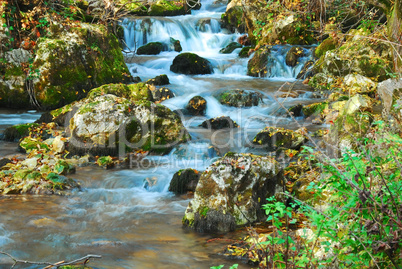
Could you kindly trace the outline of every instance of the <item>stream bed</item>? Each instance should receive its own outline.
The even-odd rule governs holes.
[[[169,68],[178,51],[167,51],[155,56],[137,56],[127,52],[126,60],[132,76],[138,76],[144,81],[161,74],[167,74],[171,84],[166,86],[177,96],[161,103],[173,110],[183,109],[193,96],[200,95],[208,101],[206,115],[197,117],[184,116],[183,121],[193,140],[176,148],[168,155],[159,157],[155,156],[148,157],[155,165],[122,170],[105,170],[94,166],[80,167],[72,177],[81,183],[82,190],[65,197],[55,196],[12,195],[0,197],[0,250],[7,252],[20,259],[55,262],[75,259],[90,254],[102,255],[102,259],[92,260],[89,265],[95,268],[206,268],[218,265],[240,263],[239,268],[252,268],[240,261],[226,259],[223,255],[217,255],[233,239],[240,239],[244,234],[236,232],[223,235],[204,235],[183,229],[181,221],[190,198],[185,196],[177,197],[167,190],[174,173],[181,169],[190,168],[202,171],[215,160],[207,151],[212,144],[221,156],[228,151],[261,153],[249,147],[250,142],[258,131],[267,126],[274,126],[296,129],[302,126],[312,130],[318,128],[300,118],[291,119],[284,109],[296,104],[306,104],[318,101],[307,87],[294,80],[304,63],[311,58],[311,48],[305,47],[305,55],[298,65],[292,68],[286,65],[284,58],[291,46],[277,46],[272,49],[269,67],[270,76],[266,78],[254,78],[247,76],[247,60],[238,57],[239,49],[230,54],[220,54],[219,50],[238,38],[241,34],[232,34],[220,28],[219,20],[225,9],[225,5],[217,5],[207,0],[199,11],[193,11],[192,15],[160,18],[151,17],[137,18],[127,18],[120,24],[124,27],[127,50],[134,50],[148,42],[168,40],[172,37],[180,41],[184,52],[192,52],[210,60],[214,68],[214,75],[189,76],[172,73]],[[257,91],[263,94],[263,104],[247,108],[236,108],[220,104],[214,96],[225,89],[240,89]],[[14,124],[32,122],[41,116],[38,112],[0,110],[0,131]],[[224,115],[229,116],[241,126],[237,129],[213,131],[198,127],[204,120]],[[0,158],[17,154],[17,143],[0,141]],[[281,93],[291,89],[299,95],[295,98],[284,98],[277,92],[281,87]],[[8,268],[12,265],[7,257],[0,255],[0,268]],[[156,183],[150,187],[146,183],[150,179]],[[220,240],[209,240],[219,236]],[[200,22],[206,22],[202,28]]]

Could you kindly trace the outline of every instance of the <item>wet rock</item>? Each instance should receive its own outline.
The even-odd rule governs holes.
[[[303,106],[302,104],[299,104],[295,105],[289,108],[288,111],[295,117],[303,116],[302,115],[302,110]]]
[[[177,195],[186,194],[184,193],[190,192],[194,192],[198,183],[201,174],[199,171],[189,168],[188,169],[180,170],[174,174],[169,186],[169,190]]]
[[[148,9],[147,15],[152,16],[173,16],[184,15],[191,11],[188,7],[186,2],[171,1],[165,0],[159,0],[157,1],[151,2]]]
[[[261,208],[267,197],[274,195],[283,178],[281,169],[278,163],[272,158],[247,154],[229,153],[207,168],[202,174],[197,186],[193,200],[189,204],[186,210],[183,220],[183,224],[199,232],[226,232],[234,230],[236,226],[249,224],[261,220],[265,220],[266,216]]]
[[[299,73],[296,78],[298,79],[302,79],[311,78],[309,77],[313,76],[313,72],[312,68],[314,65],[314,61],[310,60],[303,65],[302,69]]]
[[[197,116],[200,115],[205,115],[206,108],[207,104],[206,100],[202,97],[200,96],[196,96],[192,98],[191,98],[188,103],[186,107],[187,112],[191,115]]]
[[[7,158],[4,158],[0,159],[0,168],[1,168],[9,163],[11,163],[11,160]]]
[[[163,51],[167,51],[168,50],[167,45],[160,42],[151,42],[138,48],[136,52],[137,55],[156,55]]]
[[[268,57],[270,53],[270,49],[268,47],[264,47],[259,49],[254,53],[254,54],[252,58],[248,61],[247,70],[247,75],[254,77],[266,77],[267,75],[267,71]]]
[[[162,88],[153,90],[152,92],[153,98],[155,102],[161,102],[165,100],[170,99],[175,97],[175,94],[169,89],[164,87]]]
[[[6,141],[12,141],[10,142],[18,141],[22,138],[28,136],[29,134],[29,129],[32,127],[39,126],[38,124],[34,123],[29,123],[27,124],[20,124],[9,127],[4,131],[3,138]]]
[[[251,50],[254,48],[250,46],[246,46],[248,47],[243,47],[241,51],[239,53],[239,57],[242,58],[248,58],[249,56],[250,50]]]
[[[203,18],[205,19],[200,19],[196,24],[196,29],[198,29],[198,31],[202,32],[206,32],[210,29],[211,25],[211,19],[209,18]]]
[[[293,67],[297,65],[298,64],[298,60],[299,58],[304,56],[304,53],[303,48],[299,47],[292,47],[288,52],[286,55],[286,59],[285,60],[287,65]]]
[[[42,113],[39,119],[38,119],[34,122],[40,124],[43,123],[49,123],[53,121],[53,117],[50,111],[48,111],[43,113]]]
[[[170,65],[170,70],[173,72],[177,73],[190,75],[205,74],[211,74],[213,73],[213,69],[211,64],[208,60],[201,57],[195,54],[191,53],[182,53],[175,57],[171,66]]]
[[[253,140],[253,145],[264,148],[268,151],[275,151],[281,148],[290,149],[294,149],[298,150],[307,140],[306,136],[304,134],[304,130],[301,129],[296,131],[284,129],[285,128],[271,127],[266,127],[261,131],[257,134]]]
[[[182,51],[182,47],[179,40],[177,40],[171,37],[170,40],[170,44],[169,49],[177,52],[181,52]]]
[[[118,97],[122,97],[127,99],[131,101],[152,101],[153,99],[151,89],[151,87],[145,83],[139,83],[135,84],[127,84],[129,85],[121,84],[108,84],[91,90],[88,94],[87,99],[93,99],[100,96],[107,94],[112,94]]]
[[[233,90],[228,90],[221,93],[218,97],[219,102],[222,104],[230,106],[239,107],[248,107],[260,105],[258,104],[262,102],[262,94],[257,92],[237,89]]]
[[[156,86],[160,86],[170,84],[168,76],[165,74],[160,75],[155,77],[156,78],[150,79],[145,83],[148,84]]]
[[[229,44],[224,48],[219,51],[220,53],[224,54],[228,54],[232,53],[235,49],[243,47],[242,46],[242,45],[236,42],[232,42]]]
[[[100,156],[125,154],[125,148],[138,149],[160,153],[165,153],[170,151],[174,145],[188,140],[189,136],[178,116],[167,108],[161,105],[157,105],[148,101],[138,101],[134,102],[124,98],[113,96],[115,95],[107,94],[95,98],[86,100],[84,104],[79,108],[70,121],[71,136],[69,142],[69,146],[68,150],[73,154],[82,155],[89,153]]]
[[[203,122],[200,126],[201,126],[204,128],[215,130],[218,129],[233,128],[237,128],[238,126],[239,125],[235,122],[229,117],[225,116],[220,116],[222,117],[218,117],[211,119],[209,119]]]

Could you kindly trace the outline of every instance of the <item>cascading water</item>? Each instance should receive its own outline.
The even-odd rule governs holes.
[[[201,9],[186,16],[159,18],[150,17],[128,18],[123,21],[127,49],[134,50],[149,42],[169,42],[171,38],[179,40],[184,51],[193,52],[210,60],[214,68],[214,74],[202,76],[186,76],[170,72],[170,65],[179,52],[167,51],[155,56],[138,56],[127,53],[128,65],[133,76],[139,76],[143,81],[161,74],[167,74],[171,84],[167,86],[177,96],[161,103],[173,110],[183,109],[192,96],[201,95],[208,101],[206,115],[197,117],[184,116],[183,122],[192,137],[192,141],[178,146],[167,156],[150,156],[141,160],[132,159],[132,169],[107,171],[92,166],[79,168],[74,178],[81,182],[83,190],[66,197],[17,196],[2,200],[0,211],[0,248],[22,259],[56,261],[74,259],[89,253],[102,255],[104,259],[91,261],[90,265],[99,268],[208,268],[215,265],[233,263],[211,254],[221,251],[220,246],[204,244],[212,235],[200,235],[182,230],[181,218],[189,201],[186,197],[174,197],[167,189],[174,173],[181,169],[190,168],[202,171],[226,151],[248,152],[252,150],[248,145],[256,133],[267,125],[284,126],[297,129],[296,125],[281,108],[312,101],[307,91],[300,89],[298,98],[274,97],[274,93],[287,80],[293,80],[306,60],[311,57],[311,52],[306,47],[304,56],[294,68],[286,66],[284,56],[291,46],[273,46],[268,68],[273,79],[251,78],[246,75],[248,59],[240,59],[238,55],[239,49],[230,54],[220,54],[219,50],[238,38],[241,34],[232,34],[220,28],[219,20],[226,6],[204,1]],[[260,91],[263,95],[263,102],[257,106],[246,108],[237,108],[221,105],[215,97],[224,89],[238,89]],[[204,120],[223,115],[230,116],[241,128],[214,132],[198,127]],[[21,115],[1,113],[0,124],[4,126],[35,120],[39,115],[29,113]],[[8,258],[0,255],[0,264],[10,264]],[[5,156],[8,152],[2,151],[0,155]],[[238,268],[250,268],[241,264]]]

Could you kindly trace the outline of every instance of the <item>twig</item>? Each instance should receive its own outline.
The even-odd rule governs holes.
[[[59,268],[57,267],[75,264],[82,261],[86,261],[83,263],[85,264],[92,258],[103,258],[101,257],[103,256],[90,254],[70,262],[63,262],[65,261],[55,263],[45,262],[41,262],[22,260],[18,259],[14,257],[10,254],[2,251],[0,249],[0,254],[6,255],[7,256],[11,259],[12,259],[14,263],[11,267],[12,268],[16,267],[14,266],[20,263],[24,264],[39,265],[48,265],[43,269],[49,269],[53,267]]]

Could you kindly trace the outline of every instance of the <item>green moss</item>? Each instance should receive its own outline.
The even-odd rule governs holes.
[[[337,41],[336,41],[331,37],[330,37],[326,39],[315,49],[314,53],[316,58],[320,58],[323,55],[328,51],[330,50],[334,50],[337,46],[338,45]]]
[[[148,15],[153,16],[171,16],[182,15],[186,14],[185,6],[184,6],[183,2],[177,1],[160,0],[155,3],[150,5],[150,9],[148,13]]]
[[[324,110],[328,109],[328,103],[326,102],[322,102],[320,103],[314,103],[309,105],[303,106],[302,111],[305,117],[308,117],[314,115],[319,115],[323,113],[324,111]]]
[[[18,66],[10,64],[10,66],[9,64],[7,69],[6,67],[4,79],[7,80],[13,77],[14,76],[22,76],[26,74],[23,71],[21,66]]]
[[[241,51],[239,53],[239,57],[242,58],[248,58],[249,56],[249,51],[254,48],[250,46],[245,46],[247,47],[243,47]]]

